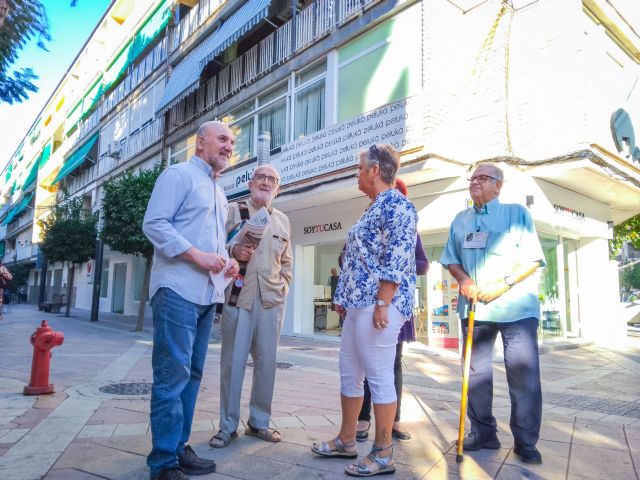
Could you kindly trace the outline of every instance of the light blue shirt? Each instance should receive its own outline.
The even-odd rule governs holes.
[[[343,267],[333,301],[344,307],[363,307],[376,305],[380,281],[384,280],[400,285],[391,302],[405,318],[409,318],[413,309],[416,277],[415,256],[417,213],[412,203],[403,195],[395,189],[390,189],[380,193],[354,226],[349,231],[343,263]]]
[[[171,289],[186,300],[199,305],[209,305],[225,300],[216,294],[208,272],[179,256],[192,247],[208,253],[216,253],[226,255],[225,247],[226,235],[225,224],[229,207],[223,190],[214,180],[211,167],[195,155],[188,161],[170,166],[159,176],[148,204],[143,224],[143,231],[154,246],[154,261],[151,273],[150,286],[150,298],[154,295],[159,288],[166,287]]]
[[[449,237],[440,261],[443,265],[460,264],[463,269],[476,284],[480,285],[498,280],[508,275],[516,264],[526,264],[538,261],[542,267],[546,265],[543,252],[529,211],[520,204],[502,204],[497,197],[480,209],[473,207],[458,213],[451,226]],[[510,322],[532,317],[539,318],[540,312],[538,279],[536,275],[531,275],[521,282],[515,285],[501,296],[489,303],[477,302],[475,321]],[[467,233],[483,232],[488,234],[485,248],[463,248]],[[469,318],[469,301],[460,294],[456,311],[461,319]]]

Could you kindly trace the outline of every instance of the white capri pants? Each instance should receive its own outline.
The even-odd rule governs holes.
[[[347,313],[343,324],[339,365],[341,382],[341,394],[347,397],[360,397],[364,395],[363,383],[365,375],[370,388],[373,404],[390,404],[397,400],[394,383],[394,363],[399,332],[405,319],[393,304],[388,307],[388,325],[384,330],[374,329],[372,319],[375,305],[365,307],[357,308],[350,307],[345,309]]]

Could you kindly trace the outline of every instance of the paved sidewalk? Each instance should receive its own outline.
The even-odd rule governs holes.
[[[102,479],[134,480],[149,478],[145,462],[150,446],[148,418],[149,402],[145,389],[152,379],[150,332],[134,333],[117,318],[91,325],[81,313],[71,318],[37,312],[33,306],[15,305],[0,323],[0,480],[91,480]],[[511,451],[512,439],[509,433],[509,402],[503,366],[495,362],[495,408],[503,449],[468,453],[462,466],[456,464],[452,443],[457,434],[460,382],[458,360],[405,350],[403,421],[414,440],[396,446],[397,479],[497,478],[502,479],[639,479],[640,456],[640,348],[620,353],[592,346],[546,353],[541,357],[545,414],[539,447],[544,457],[544,465],[532,467],[520,463]],[[242,434],[227,449],[213,450],[206,445],[218,421],[219,345],[211,344],[190,442],[200,455],[217,459],[219,472],[196,479],[349,479],[343,472],[348,460],[316,458],[309,449],[312,442],[331,438],[337,432],[339,420],[338,344],[288,337],[282,338],[273,410],[273,425],[283,433],[284,442],[272,445]],[[53,351],[52,379],[57,391],[52,395],[25,398],[20,392],[29,379],[32,351],[27,339],[43,318],[65,335],[65,343]],[[248,367],[241,416],[247,418],[251,371]],[[111,384],[128,384],[130,394],[108,393]],[[362,455],[371,448],[371,441],[358,445]]]

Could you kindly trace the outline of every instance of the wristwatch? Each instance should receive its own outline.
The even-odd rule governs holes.
[[[504,282],[506,283],[509,288],[513,287],[515,283],[515,281],[511,275],[506,275],[504,278]]]
[[[376,303],[376,306],[381,308],[390,306],[384,300],[380,299],[378,299]]]

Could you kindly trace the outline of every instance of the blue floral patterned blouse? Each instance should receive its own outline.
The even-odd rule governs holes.
[[[334,299],[334,303],[347,307],[364,307],[376,304],[380,279],[400,285],[391,303],[407,318],[411,315],[414,304],[414,293],[416,280],[415,265],[415,256],[417,212],[412,203],[403,195],[394,188],[379,193],[373,202],[349,231],[344,258],[343,269],[340,276]]]

